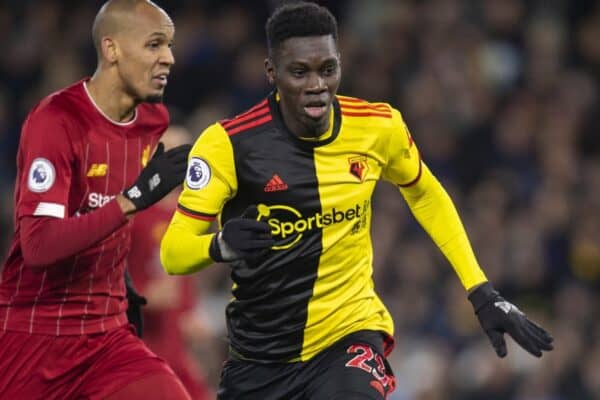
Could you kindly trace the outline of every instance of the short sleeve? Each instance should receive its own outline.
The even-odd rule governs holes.
[[[33,111],[23,125],[17,160],[18,174],[17,218],[25,216],[47,216],[59,218],[65,218],[68,208],[69,194],[73,176],[74,156],[72,143],[67,132],[67,126],[64,114],[57,110],[53,110],[47,107]]]
[[[421,160],[419,152],[415,143],[401,115],[397,110],[393,109],[392,114],[393,123],[389,133],[388,150],[387,162],[383,171],[383,179],[401,187],[409,186],[415,183],[419,178],[421,174]]]
[[[214,219],[220,212],[225,202],[234,196],[237,191],[237,183],[232,144],[225,130],[217,123],[207,128],[199,137],[190,152],[186,177],[178,204],[178,212],[193,218],[208,220]]]

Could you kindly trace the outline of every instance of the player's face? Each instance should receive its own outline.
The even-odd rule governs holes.
[[[285,40],[274,53],[274,60],[267,60],[265,65],[268,78],[276,85],[280,98],[280,105],[284,120],[290,130],[298,136],[319,136],[329,128],[329,118],[332,102],[339,86],[341,75],[341,70],[339,54],[335,40],[330,34],[323,36],[296,37]]]
[[[171,66],[175,63],[171,48],[174,37],[174,25],[170,18],[162,11],[152,7],[145,10],[136,16],[135,23],[119,41],[120,56],[118,60],[119,75],[125,92],[137,102],[157,102],[162,100]]]

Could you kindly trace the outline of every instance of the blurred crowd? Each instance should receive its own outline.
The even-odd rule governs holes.
[[[588,0],[347,0],[318,2],[329,7],[339,19],[343,75],[340,93],[375,101],[388,101],[401,111],[425,160],[453,197],[484,271],[502,294],[555,335],[555,350],[538,361],[510,343],[508,358],[498,359],[479,326],[456,275],[412,217],[395,187],[381,183],[375,193],[372,224],[376,288],[396,319],[396,348],[390,359],[399,384],[389,400],[600,400],[600,132],[600,2]],[[176,25],[175,64],[165,99],[175,124],[196,136],[210,123],[242,111],[270,92],[263,71],[265,52],[264,22],[277,1],[157,0],[171,15]],[[45,95],[94,72],[96,60],[90,37],[91,22],[102,1],[4,0],[0,3],[0,106],[0,256],[5,257],[12,230],[12,195],[20,125],[29,109]],[[217,265],[187,279],[194,288],[193,322],[181,322],[186,349],[199,365],[204,380],[209,386],[218,384],[220,367],[227,351],[223,310],[230,296],[227,266]]]

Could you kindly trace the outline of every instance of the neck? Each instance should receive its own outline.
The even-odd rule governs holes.
[[[120,123],[127,122],[133,118],[135,110],[137,104],[131,96],[126,95],[120,85],[106,73],[98,69],[87,83],[87,89],[94,102],[106,116],[115,121]]]

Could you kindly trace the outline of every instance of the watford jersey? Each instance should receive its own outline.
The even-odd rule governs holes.
[[[398,111],[383,103],[369,103],[359,99],[338,95],[333,104],[329,131],[317,139],[304,140],[291,133],[284,125],[276,96],[272,94],[245,113],[212,125],[201,134],[190,154],[190,168],[178,206],[178,212],[192,218],[209,220],[218,216],[221,224],[244,213],[249,205],[258,205],[259,217],[269,224],[276,243],[264,257],[251,263],[242,262],[232,265],[233,298],[226,310],[231,350],[238,357],[263,361],[305,361],[348,334],[361,330],[375,330],[393,336],[393,323],[389,313],[375,292],[372,279],[371,200],[376,182],[382,178],[396,185],[409,185],[420,177],[421,163],[417,149]]]

